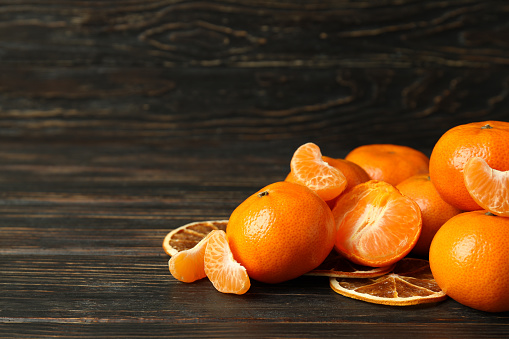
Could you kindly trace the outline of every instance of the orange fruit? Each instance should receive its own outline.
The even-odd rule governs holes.
[[[365,279],[337,278],[330,278],[330,286],[335,292],[348,297],[373,303],[397,306],[403,306],[437,302],[446,299],[447,295],[442,291],[433,278],[428,261],[420,259],[408,258],[404,258],[396,264],[392,272],[376,278]]]
[[[169,232],[164,238],[162,246],[164,250],[168,255],[172,256],[181,251],[191,249],[196,245],[209,233],[213,230],[221,229],[221,230],[225,231],[228,220],[215,220],[213,221],[203,221],[193,222],[179,227]]]
[[[499,171],[490,167],[483,158],[477,157],[472,157],[466,163],[463,171],[465,185],[467,190],[476,203],[484,209],[492,213],[500,216],[509,217],[509,171]]]
[[[509,253],[509,218],[496,216],[486,211],[473,211],[462,213],[452,218],[443,225],[435,235],[430,248],[429,258],[431,270],[437,283],[446,294],[460,303],[478,310],[493,312],[500,312],[509,311],[509,267],[508,263]]]
[[[422,225],[421,212],[416,202],[400,193],[393,185],[383,181],[372,180],[356,186],[350,191],[341,196],[337,201],[332,211],[336,222],[337,230],[335,244],[335,249],[355,263],[367,266],[378,267],[390,265],[401,259],[410,252],[418,240]]]
[[[331,158],[326,156],[322,156],[322,160],[331,166],[341,171],[344,176],[345,176],[347,183],[345,190],[340,194],[342,194],[348,191],[358,184],[371,180],[370,179],[369,175],[358,165],[350,161],[343,159],[335,158]],[[295,179],[291,171],[286,177],[285,181],[291,182],[298,183]],[[332,208],[336,200],[340,196],[338,196],[330,200],[326,201],[328,205]]]
[[[344,158],[357,164],[365,170],[371,179],[385,181],[395,186],[402,181],[414,175],[428,173],[429,169],[429,158],[422,152],[407,146],[388,144],[370,144],[355,148]]]
[[[267,186],[248,198],[237,207],[230,216],[226,231],[229,243],[234,256],[247,270],[248,274],[251,278],[262,282],[277,283],[295,278],[312,270],[322,263],[334,246],[335,225],[331,210],[319,196],[305,186],[287,182],[278,182]]]
[[[415,201],[420,207],[422,218],[422,229],[418,241],[410,253],[423,257],[428,257],[430,244],[435,234],[438,230],[447,220],[461,212],[460,210],[445,202],[438,193],[431,181],[428,174],[410,177],[399,184],[396,187],[401,193]]]
[[[206,277],[204,266],[204,257],[207,244],[211,234],[211,232],[194,246],[192,248],[178,252],[171,257],[168,263],[170,271],[173,277],[180,281],[189,283]]]
[[[327,157],[328,156],[322,156],[322,159],[331,166],[341,171],[345,177],[347,181],[347,185],[344,192],[351,190],[355,186],[359,184],[370,180],[371,179],[364,169],[355,163],[344,159]]]
[[[205,238],[208,239],[204,257],[204,270],[207,276],[217,290],[224,293],[244,294],[250,289],[250,280],[245,268],[235,260],[229,246],[225,232],[221,230],[214,230]]]
[[[498,121],[486,121],[484,122],[475,122],[457,126],[452,128],[442,135],[435,145],[431,154],[429,171],[431,179],[437,190],[444,200],[450,204],[465,211],[482,209],[469,194],[464,184],[463,169],[467,161],[472,157],[482,157],[490,167],[500,171],[509,171],[509,123]]]
[[[294,153],[290,165],[292,175],[288,181],[303,185],[307,187],[319,195],[325,201],[335,198],[345,190],[347,183],[346,179],[342,172],[336,168],[323,161],[320,149],[315,143],[306,143],[298,148]]]

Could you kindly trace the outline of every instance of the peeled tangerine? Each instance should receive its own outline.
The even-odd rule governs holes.
[[[334,216],[337,228],[335,243],[335,249],[353,262],[364,266],[380,267],[393,264],[401,259],[409,253],[415,245],[419,237],[422,226],[422,219],[419,206],[411,199],[403,195],[393,185],[382,181],[372,180],[356,186],[350,191],[341,196],[336,203],[332,211]]]

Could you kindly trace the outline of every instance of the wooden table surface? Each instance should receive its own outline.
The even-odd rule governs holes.
[[[169,337],[359,337],[500,338],[509,336],[509,313],[492,314],[470,309],[450,299],[434,305],[399,307],[377,305],[342,297],[331,290],[325,277],[303,277],[273,286],[253,281],[249,293],[239,296],[218,293],[206,279],[190,284],[178,282],[170,274],[161,242],[169,230],[193,221],[227,219],[236,206],[255,191],[286,176],[293,151],[308,140],[317,143],[326,155],[339,158],[358,145],[373,143],[392,143],[413,146],[429,155],[439,136],[454,125],[488,119],[509,121],[509,7],[506,2],[473,0],[307,1],[223,0],[218,1],[142,0],[96,1],[0,0],[0,338]]]

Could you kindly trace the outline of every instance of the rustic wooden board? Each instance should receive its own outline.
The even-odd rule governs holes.
[[[206,280],[186,285],[171,278],[161,243],[168,230],[195,220],[225,219],[242,200],[262,187],[287,176],[292,152],[304,142],[315,141],[327,156],[343,157],[355,146],[370,143],[392,143],[410,145],[428,154],[442,133],[456,124],[490,119],[509,121],[509,7],[505,1],[458,0],[310,1],[221,0],[217,1],[155,0],[80,1],[62,0],[0,0],[0,338],[89,337],[319,337],[377,337],[410,336],[473,338],[509,336],[509,315],[480,313],[450,300],[435,305],[401,308],[373,305],[339,296],[330,289],[325,278],[304,277],[278,285],[254,284],[245,296],[220,295]]]

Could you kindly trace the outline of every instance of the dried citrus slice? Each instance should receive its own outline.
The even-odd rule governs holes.
[[[395,264],[383,267],[371,267],[355,264],[333,250],[320,266],[306,274],[306,275],[335,277],[342,278],[368,278],[381,276],[393,270]]]
[[[206,275],[218,291],[225,293],[243,294],[247,292],[250,287],[250,280],[245,268],[235,260],[229,246],[225,232],[221,230],[214,230],[209,234],[204,258],[205,271]]]
[[[501,171],[491,168],[487,162],[482,157],[471,157],[466,163],[463,170],[464,182],[467,190],[476,203],[484,209],[496,215],[507,217],[509,216],[509,171]]]
[[[397,306],[404,306],[436,302],[441,301],[447,298],[446,294],[440,288],[434,279],[427,260],[410,258],[404,258],[396,264],[395,268],[391,273],[375,278],[358,279],[356,278],[330,278],[330,286],[335,292],[348,297],[373,303]]]
[[[216,221],[200,221],[187,224],[179,227],[169,232],[165,237],[162,245],[164,250],[168,255],[172,256],[181,251],[191,249],[203,239],[209,233],[214,230],[221,230],[225,231],[227,226],[228,220],[218,220]]]
[[[298,148],[292,157],[290,165],[292,174],[285,180],[304,185],[319,195],[325,201],[333,199],[343,192],[347,185],[347,179],[340,170],[330,165],[322,159],[322,155],[319,147],[313,143],[306,143]]]
[[[392,185],[382,181],[372,180],[356,186],[348,192],[340,196],[332,210],[337,226],[335,249],[349,260],[361,265],[376,267],[388,266],[398,261],[407,255],[415,245],[419,237],[422,226],[422,218],[419,206],[411,199],[403,195]]]
[[[192,248],[180,251],[172,256],[168,262],[170,272],[175,279],[188,283],[207,277],[204,268],[204,257],[207,244],[212,233],[209,233]]]

